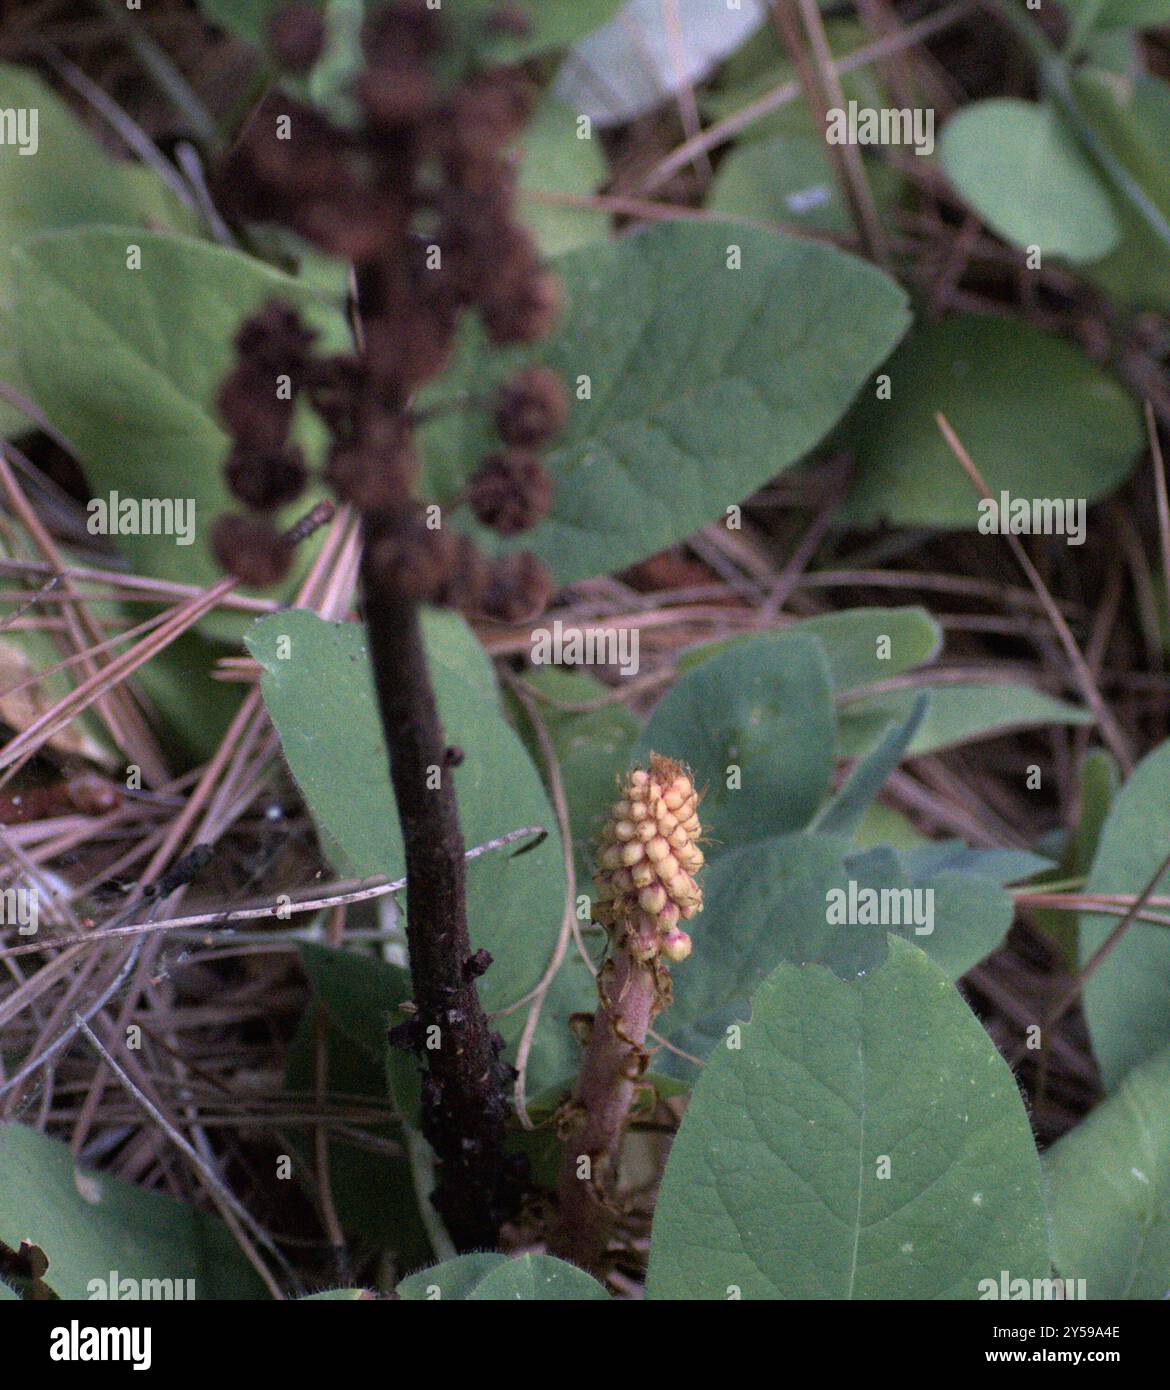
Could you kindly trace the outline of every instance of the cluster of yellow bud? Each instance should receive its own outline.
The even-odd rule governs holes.
[[[649,961],[659,956],[678,962],[689,956],[693,944],[678,922],[691,919],[702,909],[702,892],[694,876],[705,862],[697,841],[702,831],[697,813],[699,794],[680,763],[652,753],[649,770],[633,769],[627,776],[604,829],[594,881],[596,888],[593,917],[612,931],[624,932],[622,943],[636,958]]]

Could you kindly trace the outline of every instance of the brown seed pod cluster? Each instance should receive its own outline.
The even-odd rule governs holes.
[[[371,541],[366,574],[412,597],[515,621],[548,602],[552,581],[532,556],[480,557],[470,541],[423,525],[413,493],[418,471],[410,404],[415,390],[447,368],[462,315],[476,313],[495,346],[530,345],[553,328],[562,292],[515,213],[515,171],[508,147],[532,115],[533,89],[520,69],[470,70],[456,77],[444,13],[423,0],[394,0],[372,12],[362,31],[363,68],[352,84],[358,119],[350,126],[278,91],[267,96],[248,122],[215,181],[219,205],[231,220],[283,224],[323,251],[353,264],[362,352],[325,357],[312,353],[314,336],[289,305],[271,304],[244,325],[236,339],[238,362],[221,386],[218,409],[234,443],[225,469],[229,490],[254,515],[217,529],[214,551],[232,573],[267,568],[230,553],[234,539],[277,536],[266,516],[299,496],[309,471],[290,437],[298,401],[319,415],[332,436],[322,475],[335,494],[362,512]],[[556,373],[532,366],[519,369],[501,386],[491,407],[502,447],[486,454],[464,496],[478,521],[509,537],[533,527],[549,510],[553,486],[537,454],[564,426],[569,407]],[[313,8],[296,2],[275,13],[268,33],[271,53],[291,71],[305,72],[323,51],[325,33]]]
[[[633,769],[627,776],[603,831],[595,876],[594,918],[609,929],[616,942],[637,959],[682,961],[690,954],[692,942],[679,923],[692,918],[703,908],[702,891],[695,877],[705,861],[698,843],[701,828],[697,812],[699,794],[680,762],[652,753],[649,769]]]

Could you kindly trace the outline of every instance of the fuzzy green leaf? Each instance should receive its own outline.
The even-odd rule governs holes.
[[[43,1281],[62,1300],[83,1300],[95,1295],[89,1284],[100,1279],[108,1297],[111,1274],[138,1281],[140,1298],[164,1298],[154,1280],[193,1281],[196,1299],[246,1299],[266,1297],[263,1287],[220,1218],[107,1174],[76,1170],[68,1146],[25,1126],[9,1122],[0,1126],[0,1242],[15,1251],[25,1239],[43,1250],[49,1262]]]
[[[1118,1090],[1047,1151],[1045,1163],[1050,1192],[1053,1262],[1062,1278],[1085,1280],[1085,1296],[1091,1299],[1165,1299],[1170,1296],[1170,1049],[1166,1049],[1130,1071]]]
[[[944,413],[997,499],[1003,489],[1016,498],[1100,499],[1127,479],[1144,445],[1138,407],[1118,383],[1071,344],[1018,321],[962,316],[918,327],[885,367],[890,379],[890,400],[867,395],[852,419],[852,441],[859,457],[855,486],[839,516],[843,524],[869,526],[884,518],[899,525],[976,529],[982,517],[979,496],[940,434],[935,415]],[[987,544],[1006,546],[1004,538],[993,535]]]
[[[647,1292],[653,1299],[936,1299],[976,1299],[979,1279],[1005,1269],[1029,1279],[1048,1273],[1041,1171],[1027,1116],[1011,1071],[939,967],[913,946],[892,937],[887,961],[868,978],[846,983],[820,967],[781,965],[756,993],[739,1048],[720,1048],[704,1070],[672,1148],[655,1214]]]
[[[471,521],[464,506],[455,515],[488,548],[532,549],[566,582],[619,570],[712,522],[811,449],[837,421],[865,381],[899,339],[908,322],[905,295],[882,273],[833,249],[744,227],[674,223],[574,252],[557,263],[568,299],[560,327],[538,355],[559,373],[574,403],[568,424],[544,459],[556,487],[551,514],[531,532],[507,544]],[[482,454],[494,446],[489,411],[449,411],[422,432],[426,485],[441,502],[453,507]],[[426,400],[482,399],[524,359],[518,351],[487,351],[483,332],[470,323],[454,367]]]

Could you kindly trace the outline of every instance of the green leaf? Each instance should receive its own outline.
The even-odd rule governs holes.
[[[1106,1089],[1114,1090],[1132,1067],[1170,1043],[1170,1013],[1165,1006],[1170,990],[1170,932],[1166,927],[1135,921],[1087,983],[1083,1001],[1095,1052]],[[1162,744],[1139,763],[1115,798],[1104,825],[1084,893],[1140,895],[1170,849],[1170,742]],[[1089,960],[1117,924],[1118,917],[1099,914],[1080,915],[1081,965]],[[1163,875],[1152,892],[1160,895],[1170,890],[1170,873]]]
[[[866,607],[819,615],[796,623],[788,631],[819,637],[825,648],[835,695],[894,676],[931,661],[942,647],[942,632],[936,620],[922,607]],[[737,637],[697,645],[680,653],[678,668],[681,675],[716,654],[761,638]],[[783,640],[783,633],[767,640]]]
[[[1059,862],[1053,866],[1050,873],[1037,880],[1036,889],[1044,892],[1045,881],[1062,882],[1070,879],[1087,880],[1107,816],[1120,781],[1119,769],[1111,754],[1097,747],[1086,754],[1079,771],[1079,818],[1062,849]],[[1076,914],[1054,909],[1041,909],[1032,913],[1032,920],[1046,932],[1059,949],[1064,963],[1071,974],[1077,972],[1079,959],[1079,926]]]
[[[935,419],[936,411],[944,413],[997,499],[1002,489],[1019,498],[1083,498],[1092,503],[1124,482],[1144,447],[1138,407],[1115,381],[1070,344],[1020,322],[961,315],[917,328],[886,366],[891,382],[891,400],[866,396],[852,421],[859,466],[855,486],[840,515],[843,525],[870,526],[884,518],[898,525],[975,529],[981,517],[977,493],[943,439]]]
[[[545,97],[518,142],[520,153],[518,184],[523,222],[532,230],[544,255],[554,257],[607,237],[610,217],[605,210],[571,205],[567,198],[585,198],[595,194],[606,176],[606,164],[592,129],[586,132],[584,139],[578,129],[576,114],[551,97]]]
[[[398,1285],[399,1298],[406,1300],[506,1300],[511,1301],[608,1300],[609,1296],[603,1287],[583,1271],[572,1265],[548,1255],[529,1254],[513,1258],[498,1253],[479,1253],[462,1256],[411,1276]]]
[[[752,140],[734,149],[720,165],[708,199],[709,210],[729,217],[771,222],[846,236],[854,235],[854,220],[839,186],[822,129],[815,128],[787,133],[764,140]],[[879,206],[896,200],[902,179],[888,165],[866,160],[867,178]]]
[[[411,998],[409,974],[406,970],[374,957],[302,941],[298,947],[304,969],[335,1027],[376,1066],[381,1066],[386,1048],[386,1036],[390,1027],[404,1020],[397,1007]]]
[[[464,507],[456,515],[487,549],[532,548],[565,583],[621,569],[705,526],[812,448],[839,418],[864,381],[900,337],[908,321],[904,294],[878,271],[833,249],[744,227],[674,223],[575,252],[557,263],[568,297],[560,329],[541,353],[576,395],[583,377],[589,379],[589,399],[575,399],[569,423],[545,459],[556,488],[551,514],[530,533],[507,544],[470,520]],[[485,411],[447,412],[423,433],[428,488],[443,503],[454,507],[482,453],[494,445]],[[518,352],[486,351],[482,330],[470,323],[457,362],[428,400],[448,400],[462,392],[480,399],[525,358]],[[741,269],[728,269],[730,246],[740,248]]]
[[[473,947],[489,949],[495,963],[478,984],[485,1007],[491,1012],[509,1007],[537,983],[553,950],[563,912],[565,883],[554,813],[519,738],[503,718],[491,664],[465,622],[451,614],[428,611],[423,618],[430,669],[446,738],[464,750],[464,762],[454,774],[465,843],[469,849],[528,825],[549,830],[548,840],[515,858],[516,846],[486,853],[468,865],[468,911]],[[360,876],[382,874],[395,879],[404,873],[402,842],[361,625],[325,622],[310,612],[295,610],[271,615],[254,624],[245,637],[249,649],[264,668],[262,690],[287,761],[337,867]],[[551,1007],[542,1014],[540,1044],[534,1048],[532,1090],[562,1079],[571,1044],[563,1018]],[[525,1010],[517,1010],[499,1021],[506,1037],[514,1037],[525,1021]],[[549,1073],[542,1075],[547,1039]],[[282,658],[283,638],[289,639],[288,656]]]
[[[527,1254],[495,1267],[471,1289],[467,1296],[469,1300],[550,1301],[568,1300],[589,1301],[608,1301],[609,1295],[599,1283],[577,1267],[548,1255]]]
[[[1170,22],[1170,0],[1065,0],[1065,5],[1072,13],[1081,32],[1090,31],[1096,32],[1123,29],[1143,29],[1158,28]]]
[[[870,977],[847,984],[819,967],[779,966],[756,994],[739,1050],[721,1048],[703,1072],[672,1148],[655,1214],[647,1292],[654,1299],[796,1298],[853,1299],[976,1298],[979,1279],[990,1271],[1035,1278],[1048,1272],[1041,1171],[1025,1110],[1011,1071],[937,965],[909,944],[894,938],[886,962]]]
[[[509,1257],[497,1252],[478,1252],[457,1257],[411,1275],[398,1284],[396,1291],[400,1299],[408,1301],[464,1300],[478,1281]]]
[[[852,836],[859,846],[873,847],[885,844],[897,849],[914,847],[924,842],[925,838],[909,818],[894,808],[881,802],[876,802],[868,806]]]
[[[362,1288],[337,1288],[305,1296],[297,1301],[366,1301],[371,1299],[371,1294],[369,1290]]]
[[[417,1129],[421,1124],[419,1112],[418,1060],[387,1043],[389,1030],[407,1019],[399,1006],[411,999],[412,991],[408,970],[364,952],[322,946],[315,943],[300,943],[299,950],[303,967],[333,1026],[349,1046],[360,1053],[371,1075],[376,1077],[376,1094],[382,1094],[384,1077],[399,1117]]]
[[[944,684],[894,691],[853,701],[839,708],[840,750],[842,756],[860,756],[876,746],[891,721],[906,719],[920,693],[930,695],[930,706],[907,751],[907,756],[918,756],[1022,728],[1051,725],[1081,726],[1093,723],[1092,713],[1025,685]]]
[[[617,793],[618,779],[630,765],[641,722],[625,705],[612,700],[600,706],[604,697],[613,693],[610,687],[581,671],[547,666],[526,673],[525,680],[539,694],[536,709],[547,730],[556,755],[570,817],[570,823],[579,876],[587,881],[592,870],[592,851]],[[534,762],[542,768],[545,763],[525,713],[516,717]],[[563,711],[545,700],[571,704],[599,703],[596,709],[580,712]]]
[[[1170,174],[1164,152],[1170,143],[1170,84],[1152,75],[1132,76],[1089,70],[1073,74],[1072,84],[1078,106],[1100,140],[1133,179],[1164,218],[1170,222]],[[1115,196],[1114,211],[1124,231],[1121,245],[1107,258],[1086,268],[1084,274],[1125,308],[1170,311],[1170,249],[1129,202]]]
[[[992,230],[1019,247],[1029,248],[1076,263],[1099,260],[1115,248],[1122,234],[1104,185],[1053,106],[1003,97],[970,104],[951,118],[942,132],[939,149],[942,165],[952,184]]]
[[[828,789],[834,759],[836,732],[825,649],[817,638],[798,632],[747,641],[706,661],[681,678],[657,705],[638,740],[635,755],[644,760],[652,751],[678,758],[692,768],[697,786],[706,789],[700,812],[705,835],[713,837],[712,853],[803,827],[811,820]]]
[[[18,336],[11,323],[16,298],[10,251],[27,238],[50,231],[94,223],[123,223],[127,225],[194,229],[194,219],[150,168],[111,157],[54,92],[29,68],[0,63],[0,105],[6,110],[37,111],[36,155],[22,155],[18,145],[0,145],[0,381],[26,393],[19,370]],[[0,433],[13,434],[33,428],[26,415],[0,402]]]
[[[703,1061],[736,1018],[745,1016],[748,998],[776,964],[819,962],[846,979],[872,972],[886,956],[888,933],[896,932],[926,950],[953,980],[958,978],[1000,944],[1012,921],[1012,903],[993,876],[899,854],[885,847],[864,851],[845,837],[806,833],[779,837],[729,851],[710,864],[704,878],[705,911],[694,923],[695,951],[674,974],[674,1005],[659,1018],[656,1029],[676,1048]],[[903,925],[830,923],[829,893],[848,893],[851,880],[860,889],[931,890],[934,914],[923,913],[922,934],[912,920],[915,899],[899,899],[909,907]],[[694,1063],[665,1049],[654,1063],[666,1075],[693,1081]],[[925,907],[930,900],[919,896],[917,904]]]
[[[68,1146],[20,1124],[0,1125],[0,1242],[14,1251],[26,1240],[42,1248],[50,1263],[43,1280],[60,1299],[82,1300],[92,1296],[91,1281],[101,1280],[104,1289],[113,1271],[122,1280],[193,1280],[196,1299],[248,1299],[265,1297],[264,1289],[220,1218],[104,1173],[76,1171]]]
[[[998,885],[1016,883],[1052,868],[1052,861],[1038,854],[1021,850],[971,848],[958,841],[933,841],[903,848],[898,853],[899,861],[910,877],[916,879],[949,872],[986,878]]]
[[[318,1076],[316,1003],[324,1004],[327,1023],[324,1034],[326,1092],[371,1113],[359,1126],[363,1138],[355,1142],[349,1135],[334,1131],[328,1135],[328,1168],[333,1204],[357,1261],[371,1255],[392,1256],[400,1269],[429,1259],[433,1253],[418,1212],[418,1201],[409,1161],[403,1154],[403,1130],[387,1103],[386,1032],[381,1020],[402,1021],[391,1009],[399,994],[396,982],[386,988],[385,972],[392,969],[376,959],[338,949],[339,962],[335,973],[318,960],[323,947],[302,956],[315,987],[315,1000],[304,1013],[289,1044],[284,1083],[290,1106],[315,1105]],[[287,1136],[295,1179],[310,1202],[319,1202],[318,1169],[311,1132],[297,1131]],[[403,1076],[417,1070],[412,1059],[395,1052],[403,1063]],[[375,991],[384,988],[385,1011]],[[320,978],[327,982],[324,990],[316,989]],[[350,1007],[348,993],[352,994],[357,1007]]]
[[[1044,1160],[1050,1192],[1053,1261],[1061,1277],[1085,1280],[1085,1296],[1092,1299],[1165,1299],[1170,1296],[1170,1048],[1132,1069],[1116,1092],[1048,1150]]]
[[[847,779],[818,817],[816,825],[821,833],[850,834],[854,832],[864,814],[905,754],[929,707],[930,697],[929,692],[921,691],[917,695],[910,712],[903,721],[890,723],[885,735],[872,750],[858,759]]]
[[[229,444],[213,404],[220,383],[236,359],[232,341],[244,317],[277,298],[296,304],[335,349],[344,341],[344,321],[336,307],[295,280],[237,251],[188,239],[127,229],[93,228],[49,235],[27,243],[15,253],[22,369],[39,406],[76,446],[95,496],[190,498],[194,507],[194,543],[173,535],[119,535],[114,538],[138,572],[190,584],[207,585],[222,577],[206,546],[209,530],[220,512],[237,509],[221,475]],[[242,623],[233,615],[216,615],[203,623],[204,632],[237,637]],[[142,269],[127,269],[127,246],[141,247]],[[291,523],[308,505],[303,499],[279,515]],[[315,421],[305,420],[304,442],[321,439]],[[302,571],[313,549],[309,544],[296,569]]]

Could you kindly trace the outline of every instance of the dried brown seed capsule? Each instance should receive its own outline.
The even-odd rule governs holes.
[[[366,366],[360,357],[348,356],[335,356],[311,362],[307,367],[304,379],[304,388],[310,404],[336,439],[352,440],[358,431],[358,424],[367,384]],[[387,402],[390,408],[399,409],[401,401]]]
[[[434,209],[440,219],[436,242],[442,249],[442,269],[426,269],[427,284],[441,283],[461,306],[475,303],[490,292],[498,276],[497,247],[508,242],[514,189],[513,176],[496,164],[482,184],[473,186],[451,185],[441,188],[434,197]]]
[[[520,38],[527,37],[532,31],[532,20],[520,5],[515,3],[502,3],[489,12],[484,21],[485,29],[490,33]]]
[[[471,538],[461,533],[456,533],[454,538],[450,571],[439,601],[445,604],[469,612],[479,611],[490,580],[490,564]]]
[[[425,69],[405,60],[371,67],[361,74],[355,86],[358,100],[369,123],[380,130],[393,130],[414,124],[426,118],[435,107],[436,95],[431,77]]]
[[[474,165],[494,158],[522,129],[532,114],[535,92],[530,82],[520,73],[511,69],[498,69],[477,76],[454,94],[442,133],[442,149],[455,171],[465,161]]]
[[[277,532],[269,521],[260,517],[226,513],[216,519],[211,532],[210,547],[220,567],[249,587],[266,588],[281,582],[287,575],[291,566],[293,551],[287,540]]]
[[[278,64],[290,72],[299,73],[310,69],[321,55],[324,48],[326,33],[324,19],[318,10],[308,3],[299,2],[287,5],[274,13],[269,26],[269,47]]]
[[[245,320],[237,332],[234,341],[237,352],[242,359],[247,359],[255,366],[275,374],[286,373],[295,378],[304,371],[317,332],[306,326],[295,308],[283,301],[273,299],[259,312]]]
[[[409,219],[409,209],[395,194],[381,190],[361,188],[344,177],[328,195],[302,200],[289,221],[303,236],[331,255],[360,264],[378,260],[392,252]]]
[[[276,452],[283,448],[291,425],[294,407],[293,399],[282,399],[278,394],[277,374],[248,358],[238,364],[221,383],[217,400],[220,415],[238,447],[254,453]]]
[[[518,371],[502,385],[498,395],[494,418],[498,432],[506,444],[526,448],[541,447],[562,429],[567,421],[569,408],[563,385],[557,373],[548,367],[530,366]]]
[[[548,513],[552,498],[552,483],[538,456],[523,450],[511,449],[494,452],[484,457],[468,485],[468,500],[477,519],[503,535],[513,535],[529,529]]]
[[[486,300],[480,307],[481,316],[489,338],[495,345],[529,344],[547,335],[556,324],[563,304],[563,293],[559,279],[550,271],[538,267],[522,278],[516,286]]]
[[[273,453],[256,454],[236,447],[225,464],[225,476],[229,489],[236,498],[254,511],[269,511],[278,509],[295,500],[302,492],[306,483],[307,471],[302,450],[295,445]]]
[[[346,158],[354,140],[350,134],[335,125],[313,107],[278,92],[262,100],[240,140],[227,159],[219,192],[227,215],[258,220],[286,220],[301,199],[336,197],[347,181]]]
[[[455,316],[440,309],[421,306],[416,301],[405,314],[368,317],[364,320],[367,364],[371,378],[382,387],[406,391],[439,374],[446,366],[451,354],[454,340]]]
[[[367,521],[367,566],[374,580],[400,596],[423,602],[442,603],[450,581],[455,551],[455,538],[446,528],[428,529],[421,510],[413,510],[408,513],[376,514]]]
[[[440,13],[426,0],[396,0],[396,2],[382,7],[365,22],[362,34],[363,53],[371,66],[392,63],[405,57],[421,59],[438,49],[443,37]]]
[[[498,558],[492,563],[480,610],[484,615],[506,622],[518,622],[543,610],[552,596],[553,582],[548,570],[530,552],[517,552]]]

